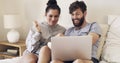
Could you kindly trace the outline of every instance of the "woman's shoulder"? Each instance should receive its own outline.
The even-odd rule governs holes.
[[[66,30],[65,27],[64,27],[61,25],[57,24],[57,28],[62,30]]]

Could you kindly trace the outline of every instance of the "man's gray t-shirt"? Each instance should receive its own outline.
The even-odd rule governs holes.
[[[97,23],[87,23],[86,26],[78,30],[75,29],[75,27],[72,27],[68,29],[65,33],[66,36],[81,36],[88,35],[89,32],[90,34],[90,32],[98,34],[100,37],[101,35],[101,29],[98,25]],[[92,47],[92,57],[97,58],[97,53],[96,55],[97,51],[99,42],[99,39]]]

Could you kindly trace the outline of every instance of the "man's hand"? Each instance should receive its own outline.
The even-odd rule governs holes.
[[[37,21],[34,21],[33,23],[36,28],[37,32],[41,32],[41,30],[40,26]]]
[[[94,33],[90,32],[92,33],[87,34],[91,36],[92,36],[92,43],[95,44],[99,38],[100,38],[98,34]]]

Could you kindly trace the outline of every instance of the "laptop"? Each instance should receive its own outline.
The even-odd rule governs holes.
[[[67,61],[71,61],[77,59],[81,58],[79,59],[85,59],[90,60],[91,58],[92,44],[92,37],[90,36],[64,36],[62,37],[52,37],[51,40],[51,49],[52,53],[51,51],[52,55],[52,60],[58,60]]]

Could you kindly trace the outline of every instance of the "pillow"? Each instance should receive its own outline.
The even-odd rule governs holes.
[[[108,24],[99,24],[101,28],[102,32],[102,33],[99,44],[97,52],[97,59],[100,59],[101,54],[103,49],[103,45],[104,45],[107,33],[108,29]]]
[[[120,49],[119,51],[120,47],[120,27],[119,29],[120,25],[120,16],[109,15],[108,18],[108,23],[110,27],[109,28],[108,34],[106,40],[106,44],[105,44],[102,56],[102,61],[106,61],[107,63],[111,62],[109,63],[120,63]]]

